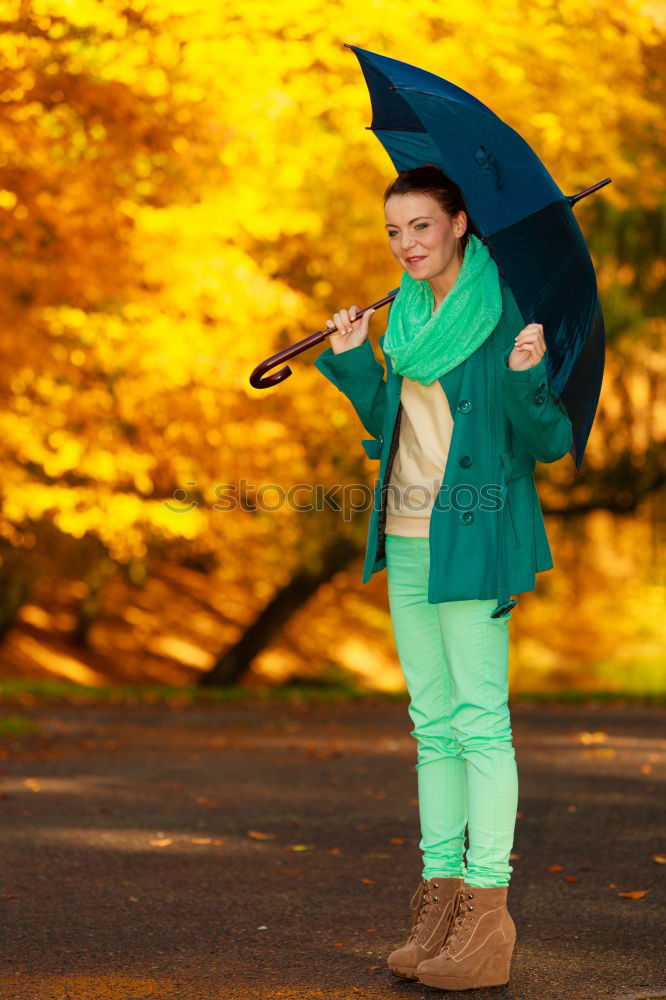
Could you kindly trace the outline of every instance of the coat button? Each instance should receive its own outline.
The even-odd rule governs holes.
[[[459,412],[468,412],[472,408],[472,404],[469,400],[463,399],[458,403],[457,408]]]
[[[541,395],[537,395],[534,397],[534,401],[536,405],[541,405],[545,402],[545,397]]]
[[[471,523],[474,519],[474,513],[471,511],[463,511],[460,516],[460,520],[465,524]]]
[[[545,390],[546,386],[544,382],[543,382],[536,387],[536,391],[539,393],[543,392]]]
[[[471,457],[467,455],[463,455],[459,461],[459,465],[464,468],[470,467],[472,463]]]

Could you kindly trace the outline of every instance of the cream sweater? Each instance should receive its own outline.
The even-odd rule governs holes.
[[[401,391],[401,400],[403,407],[398,448],[393,463],[387,496],[385,533],[412,537],[428,537],[430,515],[443,480],[453,428],[453,419],[447,397],[438,380],[428,387],[403,376]]]

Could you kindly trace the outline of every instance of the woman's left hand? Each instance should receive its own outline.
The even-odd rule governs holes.
[[[544,355],[547,349],[541,324],[533,323],[526,326],[515,339],[515,345],[508,358],[508,367],[513,370],[525,370],[537,365]]]

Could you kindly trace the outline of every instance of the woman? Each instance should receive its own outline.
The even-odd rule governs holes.
[[[534,589],[534,573],[553,568],[532,472],[535,460],[554,461],[572,447],[572,427],[563,405],[550,394],[544,360],[546,346],[541,324],[525,325],[510,290],[484,243],[473,232],[459,188],[432,163],[400,173],[384,194],[385,225],[390,249],[403,271],[398,294],[390,306],[386,334],[380,339],[387,365],[387,381],[367,339],[372,309],[356,320],[357,306],[337,311],[326,327],[336,331],[315,364],[350,399],[374,440],[363,442],[369,457],[380,458],[379,509],[373,510],[363,582],[385,566],[393,633],[410,697],[409,711],[417,744],[417,769],[423,872],[412,902],[412,927],[407,941],[387,958],[393,974],[447,990],[507,984],[516,931],[506,905],[518,796],[518,780],[508,704],[508,621],[515,603],[508,595]]]

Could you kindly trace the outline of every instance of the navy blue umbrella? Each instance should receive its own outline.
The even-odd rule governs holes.
[[[460,186],[472,223],[508,282],[526,324],[542,323],[547,347],[545,361],[553,395],[563,401],[573,427],[572,456],[577,474],[598,405],[605,360],[605,331],[592,261],[571,207],[578,199],[610,182],[610,177],[575,196],[565,196],[529,145],[483,103],[453,84],[420,68],[346,44],[358,57],[371,97],[373,130],[399,172],[432,162]]]

